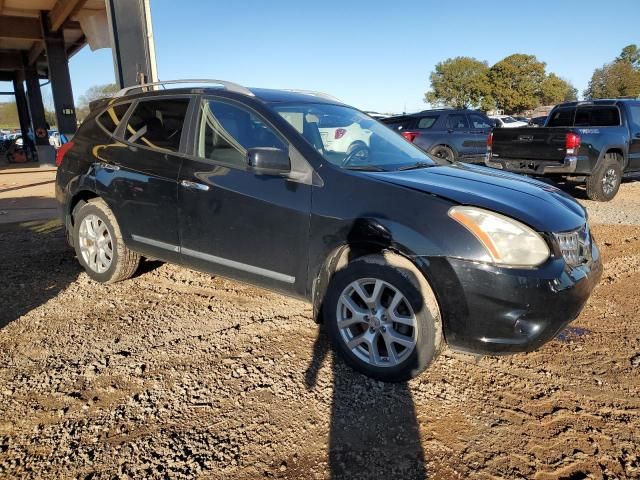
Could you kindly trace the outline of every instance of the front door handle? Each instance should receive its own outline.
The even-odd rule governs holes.
[[[112,172],[120,170],[120,166],[113,164],[98,162],[94,163],[94,169],[99,169],[99,168],[107,171]]]
[[[207,185],[189,181],[183,179],[180,183],[182,187],[183,187],[195,190],[208,191],[210,187]]]

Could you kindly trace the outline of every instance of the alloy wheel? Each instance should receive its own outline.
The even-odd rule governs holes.
[[[104,273],[110,268],[113,258],[113,244],[111,232],[105,222],[96,215],[90,214],[82,219],[79,230],[79,245],[81,254],[86,265],[92,270],[97,273]]]
[[[348,349],[361,360],[375,367],[391,367],[399,365],[409,357],[415,348],[417,336],[417,325],[416,316],[408,300],[400,290],[386,281],[374,278],[363,278],[350,283],[343,291],[339,298],[336,315],[336,319],[341,337]]]
[[[615,189],[618,180],[616,170],[610,167],[606,172],[602,179],[603,188],[603,192],[609,196]]]

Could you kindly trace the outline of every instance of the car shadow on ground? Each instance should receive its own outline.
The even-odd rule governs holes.
[[[43,304],[57,295],[76,279],[81,271],[72,250],[66,242],[63,228],[58,220],[25,222],[18,224],[0,224],[0,329]]]
[[[406,382],[390,383],[378,382],[356,372],[344,364],[337,356],[333,355],[332,366],[333,387],[328,454],[331,480],[344,479],[400,478],[407,480],[427,478],[424,455],[421,443],[417,418],[412,395]],[[328,336],[320,329],[313,348],[313,357],[306,373],[307,388],[311,389],[315,386],[318,372],[330,349]]]

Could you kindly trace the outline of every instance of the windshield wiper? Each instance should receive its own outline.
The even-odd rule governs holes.
[[[388,171],[376,165],[354,165],[350,166],[342,167],[348,170],[361,171],[383,172],[384,172]]]
[[[433,163],[423,162],[417,162],[414,164],[408,165],[400,167],[396,170],[400,171],[413,170],[413,169],[426,168],[434,166],[434,164]]]

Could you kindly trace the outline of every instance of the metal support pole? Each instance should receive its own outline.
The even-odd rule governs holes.
[[[138,84],[157,81],[157,72],[149,0],[106,0],[108,20],[110,30],[116,82],[120,88]]]
[[[43,130],[46,132],[47,126],[44,107],[37,72],[32,68],[26,70],[27,97],[29,105],[29,109],[31,114],[32,129],[35,134],[35,141],[36,145],[49,145],[48,138],[47,136],[40,136],[37,134]]]
[[[30,119],[26,96],[23,83],[24,81],[24,72],[21,70],[16,72],[13,81],[16,102],[23,144],[30,160],[34,151],[33,144],[28,134],[31,122]]]
[[[38,161],[42,163],[55,164],[56,149],[49,143],[48,129],[42,97],[38,74],[35,68],[31,67],[26,70],[27,95],[32,123],[32,130],[34,134],[35,147]]]
[[[51,32],[49,28],[47,12],[41,12],[41,24],[48,65],[49,75],[51,82],[53,98],[56,113],[57,125],[59,131],[70,137],[74,134],[77,128],[77,124],[75,108],[68,65],[68,60],[65,48],[63,36],[61,32]]]

